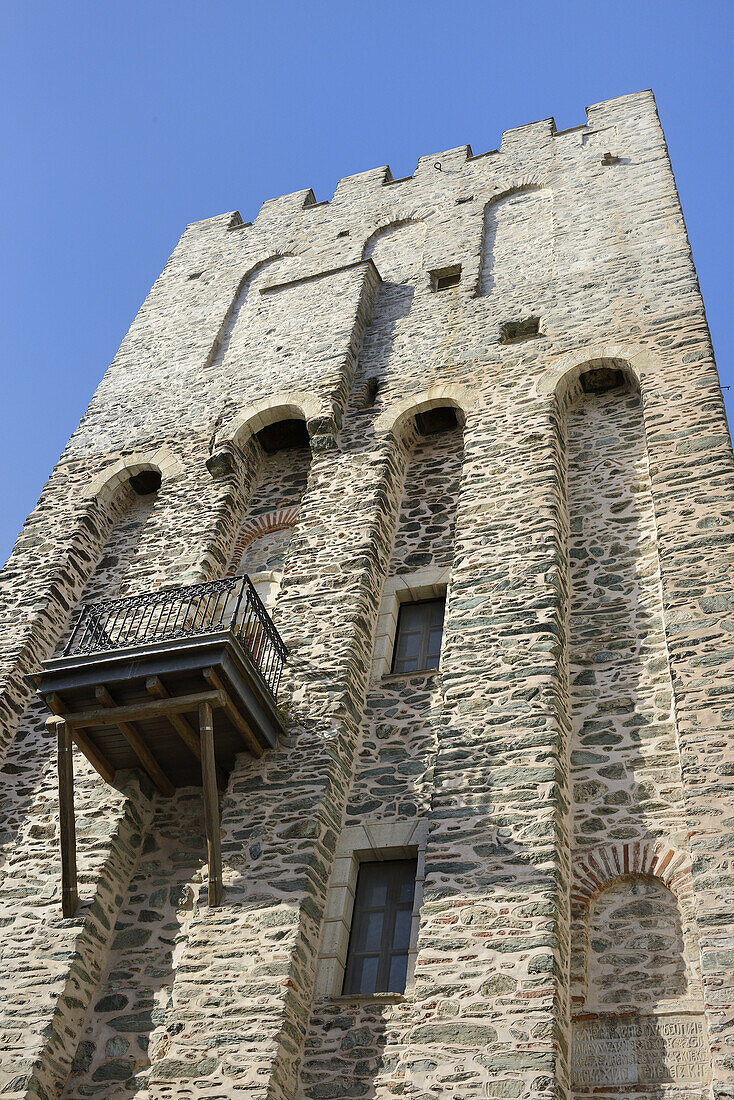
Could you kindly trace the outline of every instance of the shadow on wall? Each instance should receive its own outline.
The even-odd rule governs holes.
[[[365,1001],[360,1003],[320,1003],[314,1010],[312,1025],[323,1039],[318,1058],[309,1063],[307,1054],[295,1100],[348,1097],[369,1100],[386,1095],[384,1078],[395,1068],[401,1052],[395,1041],[398,1035],[398,1043],[407,1041],[409,1025],[400,1026],[395,1004]]]
[[[370,364],[371,369],[379,373],[389,360],[399,322],[408,316],[412,305],[416,285],[423,272],[423,259],[426,231],[425,223],[419,221],[407,220],[383,227],[369,238],[363,250],[363,259],[372,259],[376,265],[382,281],[370,322],[365,333],[362,359]]]
[[[570,579],[568,629],[572,731],[570,764],[574,812],[574,844],[577,850],[605,842],[656,838],[684,829],[681,780],[664,623],[656,527],[639,390],[616,372],[600,370],[584,376],[605,389],[583,393],[571,406],[566,417],[567,434]]]
[[[199,886],[204,878],[206,847],[201,825],[201,790],[184,788],[174,799],[160,800],[145,840],[140,862],[119,912],[106,968],[93,997],[63,1097],[72,1100],[82,1095],[112,1095],[103,1086],[114,1090],[114,1096],[133,1098],[145,1088],[152,1059],[163,1058],[171,1039],[160,1024],[172,1009],[174,976],[198,902]],[[172,1026],[174,1034],[184,1026],[181,1022]]]
[[[364,336],[362,358],[372,374],[383,375],[386,367],[389,363],[400,322],[408,316],[412,306],[415,290],[413,285],[383,282],[379,290],[372,316]]]
[[[612,882],[594,898],[590,907],[587,956],[587,1009],[601,1012],[640,1011],[685,995],[688,989],[687,969],[681,916],[677,900],[669,888],[652,876],[634,875]]]
[[[37,798],[44,799],[50,790],[55,801],[56,775],[56,746],[49,737],[44,724],[50,712],[43,702],[33,698],[8,749],[0,775],[0,849],[7,853],[19,852],[24,853],[28,850],[19,839],[27,823],[29,806]],[[75,611],[84,604],[106,598],[112,598],[124,591],[130,574],[139,568],[146,526],[153,517],[157,497],[155,493],[139,496],[126,486],[122,489],[117,502],[117,518],[75,608],[70,613],[67,625],[53,655],[62,655],[76,618]],[[101,785],[102,781],[75,752],[80,778],[88,773],[92,783]],[[80,784],[80,811],[83,806],[83,792]]]

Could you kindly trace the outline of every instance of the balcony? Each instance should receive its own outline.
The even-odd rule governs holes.
[[[255,758],[274,745],[282,728],[277,706],[277,695],[287,650],[248,577],[234,578],[174,588],[83,606],[63,655],[44,662],[41,671],[31,677],[32,685],[54,715],[45,724],[57,736],[62,837],[62,895],[64,916],[71,916],[77,904],[71,744],[72,740],[106,781],[114,785],[118,771],[142,768],[162,796],[169,797],[181,786],[202,785],[209,854],[209,902],[218,905],[221,894],[221,864],[217,788],[223,789],[238,753],[248,750]]]

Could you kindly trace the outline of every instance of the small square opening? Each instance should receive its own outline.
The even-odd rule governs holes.
[[[506,344],[514,343],[540,335],[540,318],[536,317],[529,317],[522,320],[504,322],[501,326],[500,332],[499,343]]]
[[[461,276],[461,265],[456,265],[442,269],[430,272],[431,280],[431,287],[434,292],[439,291],[447,290],[459,284]]]
[[[365,385],[363,390],[362,405],[362,409],[368,409],[374,407],[379,388],[379,380],[376,376],[372,376],[366,379]]]

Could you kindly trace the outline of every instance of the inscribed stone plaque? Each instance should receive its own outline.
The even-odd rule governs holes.
[[[575,1021],[573,1030],[572,1078],[575,1088],[676,1083],[683,1085],[705,1083],[710,1075],[710,1057],[703,1015],[676,1015],[610,1017]]]

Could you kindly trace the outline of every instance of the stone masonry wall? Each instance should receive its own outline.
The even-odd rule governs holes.
[[[3,823],[3,860],[0,866],[0,899],[6,956],[17,953],[18,966],[4,971],[1,986],[6,1015],[0,1043],[11,1080],[19,1089],[36,1068],[36,1058],[47,1040],[39,1026],[42,1003],[56,1016],[54,1032],[79,1025],[79,985],[89,993],[97,980],[104,960],[116,908],[140,850],[141,830],[150,814],[150,791],[135,777],[118,791],[107,786],[83,757],[75,759],[80,898],[82,902],[79,919],[58,922],[58,828],[56,746],[43,725],[48,712],[41,702],[33,701],[9,747],[2,772],[0,819]],[[119,593],[136,567],[147,523],[153,521],[154,497],[139,498],[127,487],[118,494],[111,510],[112,529],[81,596],[82,600]],[[64,1079],[50,1066],[40,1080],[41,1087],[48,1087],[49,1076],[57,1089]],[[56,650],[62,652],[71,623]],[[62,963],[66,956],[75,963],[70,969]]]
[[[392,675],[371,686],[366,699],[360,732],[357,770],[346,809],[345,825],[391,825],[394,833],[417,818],[425,819],[430,812],[435,757],[443,708],[439,677],[435,672],[412,675]],[[312,1098],[369,1095],[404,1087],[406,1074],[415,1071],[406,1037],[413,1022],[397,997],[377,998],[379,1008],[365,1003],[364,999],[334,996],[316,1001],[312,1009],[298,1096]],[[414,571],[431,567],[452,567],[454,555],[454,537],[463,452],[461,428],[419,437],[412,427],[407,435],[402,496],[397,510],[388,577],[403,576],[407,585]],[[335,979],[342,981],[343,964]]]
[[[238,573],[256,574],[267,571],[283,571],[292,530],[306,485],[310,461],[310,450],[303,448],[292,448],[263,457],[258,472],[257,482],[253,488],[240,533],[245,533],[244,546],[240,547],[239,535],[229,567]],[[266,528],[264,534],[258,534],[258,521],[274,512],[281,512],[288,523],[288,527],[277,529]]]
[[[571,672],[571,707],[574,729],[571,746],[575,846],[664,835],[672,844],[687,846],[682,779],[664,623],[657,536],[648,465],[644,425],[639,395],[627,386],[600,395],[584,394],[568,414],[568,503],[570,523],[571,592],[569,614],[569,657]]]
[[[328,203],[306,190],[267,201],[250,225],[231,212],[188,227],[143,305],[21,533],[0,581],[0,796],[2,802],[0,1094],[10,1100],[89,1096],[165,1100],[245,1096],[252,1100],[463,1097],[671,1096],[734,1097],[734,989],[730,902],[734,856],[734,652],[731,641],[734,466],[706,321],[653,95],[645,91],[588,108],[585,124],[559,133],[550,119],[505,132],[499,149],[476,156],[465,146],[420,158],[413,176],[394,181],[386,167],[342,179]],[[110,788],[76,757],[81,906],[72,921],[60,918],[55,763],[25,676],[53,653],[103,551],[108,561],[89,586],[94,597],[225,575],[248,522],[296,505],[266,499],[267,465],[251,436],[276,419],[303,418],[311,436],[311,465],[285,555],[273,616],[290,652],[281,700],[289,716],[288,738],[257,762],[242,754],[222,798],[224,902],[217,910],[203,904],[198,793],[161,801],[133,774]],[[349,830],[375,820],[405,836],[419,826],[424,877],[412,979],[404,996],[363,1001],[315,994],[340,842]],[[381,603],[388,584],[432,566],[450,572],[440,673],[426,677],[372,679]],[[688,989],[668,998],[666,1012],[616,1020],[583,998],[610,970],[606,941],[616,934],[639,959],[632,975],[680,952],[679,919]],[[416,440],[414,415],[440,405],[458,407],[462,433]],[[582,396],[580,374],[603,367],[625,373],[625,392]],[[158,469],[163,481],[154,501],[129,500],[128,475]],[[506,324],[539,318],[538,335],[513,343]],[[437,292],[430,273],[461,265],[459,285]]]

